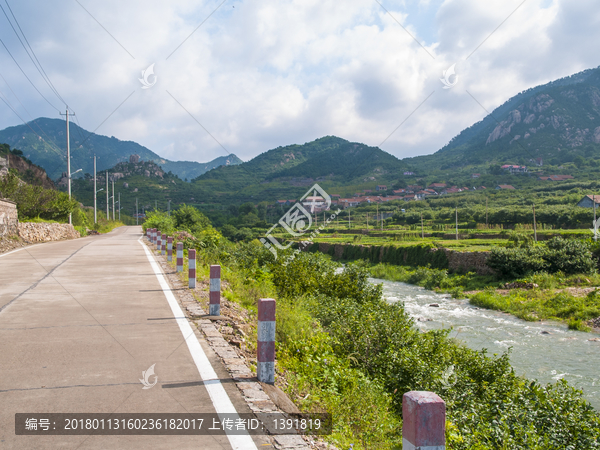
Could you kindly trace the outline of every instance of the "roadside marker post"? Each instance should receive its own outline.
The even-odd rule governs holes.
[[[210,265],[210,281],[209,304],[209,316],[220,316],[220,305],[221,283],[221,265]]]
[[[188,251],[189,279],[189,288],[193,290],[196,286],[196,250],[194,249],[189,249]]]
[[[176,271],[179,272],[183,272],[183,243],[179,241],[176,245],[176,259],[177,257],[176,266]]]
[[[156,250],[159,251],[161,250],[161,246],[162,244],[161,239],[162,241],[161,233],[159,230],[157,234]]]
[[[167,241],[168,237],[165,235],[164,234],[162,238],[161,251],[161,255],[166,255],[166,249]]]
[[[257,352],[257,376],[259,381],[270,384],[274,384],[275,342],[275,326],[276,300],[268,298],[259,300],[258,309]]]
[[[150,235],[150,239],[151,243],[154,243],[155,239],[155,229],[153,228],[152,227]]]
[[[173,244],[173,239],[172,237],[168,237],[167,240],[167,260],[168,262],[172,262]]]
[[[404,450],[414,450],[418,449],[427,450],[445,450],[445,426],[446,412],[445,403],[436,393],[425,391],[411,391],[403,394],[402,410],[403,424],[402,437]]]
[[[153,244],[156,244],[157,236],[157,229],[155,228],[153,228],[152,241]]]

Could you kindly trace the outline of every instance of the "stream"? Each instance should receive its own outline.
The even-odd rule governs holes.
[[[598,334],[567,330],[566,324],[551,321],[537,322],[527,322],[506,313],[474,307],[465,299],[454,299],[447,294],[438,294],[420,287],[404,283],[377,279],[370,279],[374,284],[382,283],[384,296],[389,303],[403,302],[407,313],[416,320],[416,326],[425,331],[431,329],[454,328],[449,337],[455,337],[471,348],[479,350],[487,347],[489,354],[501,354],[511,347],[510,361],[517,374],[544,383],[552,383],[561,378],[566,379],[570,385],[582,390],[586,399],[598,410],[600,410],[600,342],[589,339],[599,338]],[[431,307],[430,304],[438,304],[440,307]]]

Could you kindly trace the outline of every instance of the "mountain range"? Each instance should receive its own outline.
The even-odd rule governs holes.
[[[222,165],[236,165],[242,162],[236,155],[220,156],[207,163],[201,163],[190,161],[171,161],[162,157],[145,147],[135,142],[129,141],[122,141],[113,136],[109,137],[90,132],[80,127],[75,123],[70,123],[71,157],[71,171],[82,169],[82,174],[74,177],[80,177],[86,173],[93,174],[93,154],[97,155],[97,171],[111,168],[120,162],[129,160],[130,155],[137,154],[145,161],[152,161],[161,166],[164,171],[173,173],[183,179],[191,179]],[[22,151],[24,156],[45,169],[49,176],[57,180],[66,169],[66,129],[65,120],[45,118],[38,118],[25,125],[11,126],[0,131],[0,143],[4,143]]]
[[[390,187],[403,187],[409,184],[427,185],[433,181],[468,187],[508,184],[518,188],[548,183],[537,179],[542,175],[569,175],[575,178],[574,182],[595,179],[600,162],[600,67],[529,89],[513,97],[490,113],[481,121],[465,129],[434,154],[401,160],[378,148],[332,136],[327,136],[301,145],[295,144],[269,150],[244,163],[233,155],[216,159],[207,164],[168,161],[136,143],[90,133],[74,125],[72,129],[73,169],[84,167],[84,171],[90,173],[91,153],[100,155],[99,170],[127,161],[131,154],[138,154],[145,161],[152,161],[162,168],[166,176],[155,176],[156,170],[149,170],[145,178],[137,172],[140,168],[130,167],[112,171],[124,175],[119,181],[130,186],[148,204],[164,202],[223,205],[299,198],[315,181],[332,194],[347,196],[383,185]],[[58,145],[64,140],[64,121],[43,118],[27,124],[43,132],[39,137],[25,126],[7,128],[0,132],[0,141],[22,150],[27,158],[47,169],[54,179],[64,170],[64,149]],[[512,175],[500,166],[509,164],[528,165],[528,176]],[[183,180],[173,179],[169,171]]]

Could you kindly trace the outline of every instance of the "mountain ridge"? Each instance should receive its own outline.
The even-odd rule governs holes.
[[[122,141],[112,136],[110,137],[87,131],[75,123],[70,123],[71,157],[71,166],[73,171],[81,168],[83,173],[93,173],[93,154],[97,154],[97,170],[106,170],[121,162],[129,160],[130,155],[136,154],[146,161],[153,161],[160,165],[166,172],[170,171],[181,178],[192,179],[223,164],[234,165],[242,162],[236,155],[220,156],[211,161],[204,163],[189,161],[171,161],[162,157],[151,150],[133,141]],[[17,125],[0,130],[0,143],[5,143],[22,151],[26,157],[45,169],[51,178],[58,179],[66,167],[66,136],[65,123],[62,119],[41,118],[30,121],[27,125]]]

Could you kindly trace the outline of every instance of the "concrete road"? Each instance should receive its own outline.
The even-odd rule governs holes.
[[[146,252],[139,241],[141,227],[123,227],[105,235],[32,246],[10,254],[0,255],[0,448],[97,449],[146,448],[193,449],[270,448],[247,436],[245,440],[219,436],[15,436],[15,413],[215,413],[215,408],[200,374],[211,367],[200,367],[180,328]],[[206,362],[213,367],[230,401],[238,412],[250,412],[219,360],[211,356],[206,343],[192,335],[190,341],[210,355]],[[152,364],[159,383],[145,390],[139,380]]]

